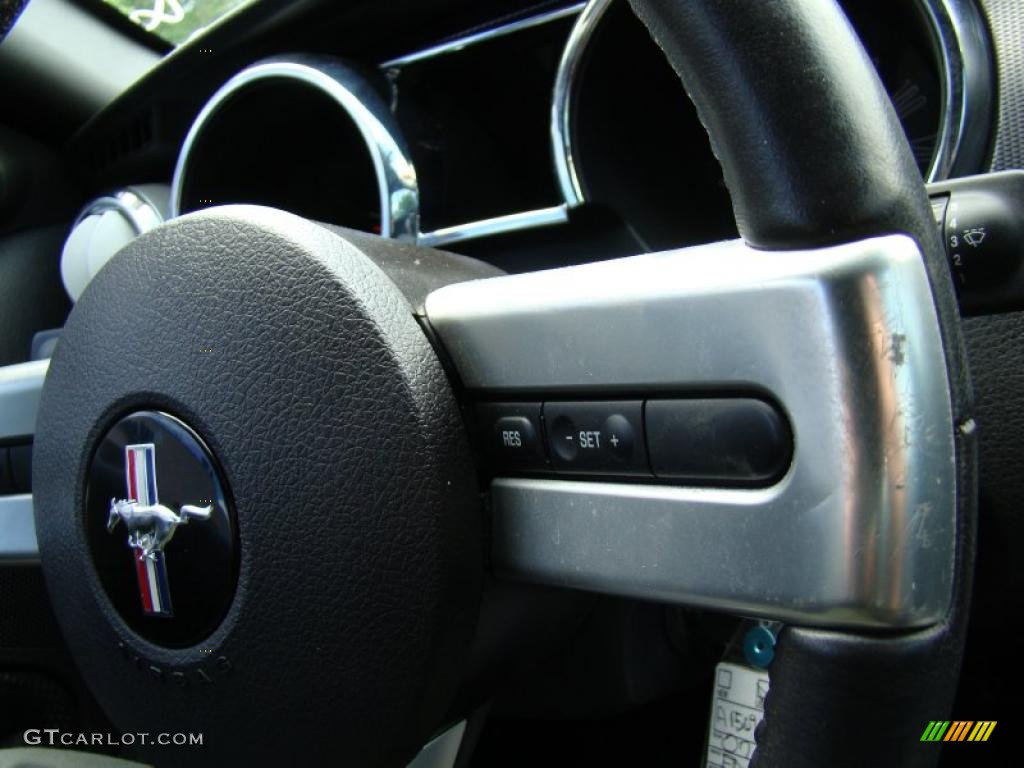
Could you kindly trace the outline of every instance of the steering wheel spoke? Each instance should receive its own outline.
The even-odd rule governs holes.
[[[795,446],[789,468],[777,482],[761,488],[719,488],[712,477],[701,487],[600,478],[573,480],[557,476],[499,476],[492,484],[494,566],[507,577],[695,605],[813,625],[913,627],[938,622],[950,601],[955,525],[954,448],[941,337],[920,252],[911,239],[892,235],[828,248],[767,254],[736,241],[571,268],[451,285],[427,297],[428,318],[474,398],[555,402],[600,399],[657,402],[665,398],[719,398],[739,393],[776,403],[790,424]]]

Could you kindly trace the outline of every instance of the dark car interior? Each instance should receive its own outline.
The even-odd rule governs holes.
[[[747,768],[1017,765],[1013,713],[1023,681],[1015,641],[1024,598],[1024,136],[1024,6],[1015,0],[129,0],[0,0],[0,768],[276,765],[406,766],[424,768],[581,764]]]

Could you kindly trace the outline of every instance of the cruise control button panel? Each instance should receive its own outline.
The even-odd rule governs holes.
[[[487,403],[478,406],[477,411],[485,449],[491,463],[496,469],[517,470],[521,471],[546,469],[547,465],[542,437],[541,416],[541,403]]]
[[[610,401],[606,402],[545,402],[543,408],[552,467],[558,472],[618,475],[650,475],[643,432],[642,401]]]
[[[490,466],[497,473],[533,473],[667,483],[671,484],[742,488],[769,486],[780,479],[791,464],[794,448],[793,435],[785,415],[774,404],[756,397],[694,397],[596,401],[565,401],[482,403],[476,409]]]

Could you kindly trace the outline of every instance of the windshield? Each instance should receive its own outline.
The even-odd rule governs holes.
[[[112,6],[132,21],[167,42],[176,46],[185,42],[190,36],[212,24],[236,8],[251,0],[104,0],[108,5]]]

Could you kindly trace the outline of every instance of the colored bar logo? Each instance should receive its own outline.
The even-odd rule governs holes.
[[[153,615],[172,616],[167,567],[163,551],[154,551],[148,557],[140,550],[135,553],[135,569],[144,612]],[[129,499],[145,507],[159,504],[155,464],[155,444],[149,443],[129,445],[125,448],[126,485]]]
[[[974,741],[979,742],[988,740],[998,721],[930,721],[921,737],[921,741],[935,742],[940,741],[953,742]]]

